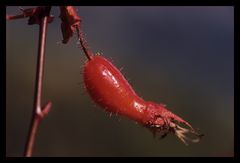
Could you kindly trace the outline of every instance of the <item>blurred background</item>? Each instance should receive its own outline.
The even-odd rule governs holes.
[[[200,143],[186,146],[172,134],[161,140],[155,139],[150,131],[123,117],[111,116],[92,102],[85,90],[81,73],[83,64],[86,58],[76,43],[77,39],[75,35],[68,44],[64,45],[60,43],[62,39],[58,7],[53,7],[51,13],[55,16],[55,20],[48,26],[45,73],[43,92],[43,105],[50,100],[54,103],[48,116],[42,121],[37,134],[33,156],[153,156],[234,156],[234,87],[233,64],[234,58],[233,35],[234,31],[233,10],[232,6],[224,7],[189,7],[112,7],[77,6],[78,12],[82,19],[83,30],[89,45],[94,52],[99,52],[105,57],[109,59],[119,68],[123,67],[122,72],[139,95],[146,100],[167,104],[169,109],[189,122],[196,128],[200,129],[205,136]],[[7,45],[6,64],[7,81],[6,102],[6,157],[22,156],[32,114],[38,39],[38,25],[27,26],[27,18],[6,22],[6,39]],[[20,14],[18,7],[7,7],[7,14]]]

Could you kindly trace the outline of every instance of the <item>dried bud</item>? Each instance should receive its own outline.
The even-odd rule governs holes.
[[[81,21],[74,7],[72,6],[60,6],[60,16],[59,16],[61,19],[62,20],[61,27],[63,38],[62,43],[66,44],[73,35],[74,31],[76,28],[77,26],[79,29],[80,25],[80,21]]]

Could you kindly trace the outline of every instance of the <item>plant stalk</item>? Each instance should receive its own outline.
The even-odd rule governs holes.
[[[30,157],[32,156],[36,135],[39,125],[41,121],[49,111],[51,107],[51,102],[49,102],[46,106],[42,108],[41,104],[42,100],[42,90],[44,71],[45,52],[46,42],[46,36],[47,32],[48,18],[50,11],[51,7],[46,7],[43,9],[43,13],[39,27],[39,39],[38,50],[37,67],[36,80],[35,84],[34,103],[34,108],[32,116],[32,118],[28,134],[28,136],[25,147],[24,156],[26,157]]]

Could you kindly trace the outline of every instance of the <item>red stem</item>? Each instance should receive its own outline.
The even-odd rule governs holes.
[[[25,148],[25,151],[24,156],[27,157],[31,157],[32,155],[33,148],[35,140],[36,133],[41,120],[40,119],[38,116],[34,116],[33,121],[31,125],[31,129],[28,139],[27,144]]]
[[[39,125],[41,121],[49,111],[51,107],[51,102],[48,102],[48,103],[45,107],[41,108],[42,91],[42,87],[44,71],[45,50],[46,40],[47,28],[48,22],[48,18],[51,7],[45,7],[41,20],[39,31],[39,37],[38,54],[37,69],[36,78],[34,104],[34,108],[31,122],[27,140],[25,148],[24,155],[26,157],[31,157],[32,155],[35,139],[37,130]]]
[[[85,54],[89,61],[90,60],[91,60],[93,56],[94,55],[92,51],[88,48],[86,40],[84,38],[83,33],[80,27],[81,26],[77,26],[76,29],[79,41]]]

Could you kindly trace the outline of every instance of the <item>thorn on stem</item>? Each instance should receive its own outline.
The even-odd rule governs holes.
[[[42,113],[44,116],[48,114],[52,106],[52,102],[49,101],[43,108],[42,111]]]
[[[41,110],[41,108],[37,109],[37,115],[42,119],[48,114],[51,109],[52,106],[52,102],[49,101]]]

